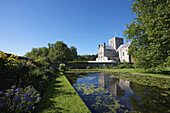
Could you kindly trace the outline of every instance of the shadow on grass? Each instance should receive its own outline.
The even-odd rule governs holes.
[[[61,102],[56,100],[58,99],[55,100],[55,98],[58,96],[64,95],[65,96],[76,95],[76,93],[74,93],[71,91],[67,90],[63,90],[63,85],[59,85],[62,84],[63,81],[61,80],[62,81],[55,80],[58,78],[62,76],[65,76],[63,75],[58,74],[58,75],[54,77],[52,81],[50,82],[45,91],[42,97],[42,98],[41,102],[37,105],[35,111],[32,113],[40,113],[47,110],[49,112],[54,113],[54,112],[56,113],[69,112],[69,110],[66,110],[63,105],[63,107],[58,107],[58,106],[60,103]],[[64,99],[63,100],[64,102]]]

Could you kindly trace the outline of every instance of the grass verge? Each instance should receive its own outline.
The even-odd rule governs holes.
[[[81,99],[69,82],[65,76],[64,76],[62,72],[60,72],[57,76],[57,77],[53,79],[51,83],[47,87],[42,99],[41,104],[40,102],[37,106],[37,110],[36,108],[35,113],[90,113],[90,111],[85,104]]]
[[[146,72],[140,72],[135,69],[129,68],[125,68],[121,69],[72,69],[66,72],[72,71],[83,72],[104,72],[102,71],[109,72],[123,72],[126,73],[124,72],[129,73],[136,75],[142,75],[147,76],[145,75],[150,76],[159,77],[170,78],[170,75],[166,74],[161,74]]]
[[[140,72],[135,69],[129,68],[124,68],[122,69],[100,69],[98,70],[108,71],[121,72],[126,72],[137,75],[146,75],[151,76],[164,77],[169,77],[170,79],[170,75],[166,74],[161,74],[146,72]]]

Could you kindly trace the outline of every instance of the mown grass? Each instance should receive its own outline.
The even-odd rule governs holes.
[[[122,72],[126,72],[134,74],[143,75],[155,76],[159,76],[170,77],[170,75],[166,74],[154,73],[142,71],[139,71],[135,69],[129,68],[125,68],[121,69],[98,69],[100,70],[109,71]]]
[[[65,76],[64,76],[62,72],[60,72],[57,77],[53,79],[51,83],[50,83],[46,89],[46,90],[42,98],[42,100],[37,107],[35,111],[35,113],[90,113],[90,111],[85,104],[81,99],[69,82]]]
[[[154,73],[149,72],[139,71],[135,69],[131,68],[124,68],[122,69],[71,69],[70,71],[85,72],[101,72],[105,71],[118,72],[124,72],[133,74],[138,75],[145,75],[149,76],[162,77],[170,77],[170,74],[166,74]]]

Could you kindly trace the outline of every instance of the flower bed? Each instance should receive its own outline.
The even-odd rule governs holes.
[[[35,107],[36,103],[40,102],[41,98],[42,95],[47,84],[51,79],[54,73],[54,69],[53,68],[48,66],[49,65],[44,66],[39,63],[39,60],[32,61],[28,60],[29,61],[24,60],[20,60],[19,61],[18,56],[14,55],[7,56],[4,52],[0,52],[0,112],[9,113],[16,113],[31,112]]]

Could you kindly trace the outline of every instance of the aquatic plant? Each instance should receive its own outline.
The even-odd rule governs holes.
[[[144,76],[134,75],[127,73],[111,73],[112,75],[111,77],[115,78],[119,78],[125,80],[134,82],[145,85],[153,86],[157,86],[161,88],[170,88],[170,79],[166,78],[155,77],[149,76]]]
[[[128,112],[128,111],[125,107],[125,105],[120,104],[118,99],[111,94],[110,94],[108,90],[100,87],[97,87],[97,84],[88,83],[84,84],[80,84],[75,87],[79,92],[82,92],[81,95],[84,95],[86,102],[91,101],[87,99],[89,98],[93,99],[93,104],[91,106],[94,110],[98,111],[103,110],[105,110],[106,113],[109,112],[115,113],[118,112]],[[133,111],[132,107],[131,109],[130,107],[131,111]]]

